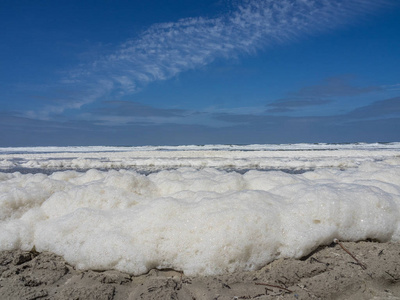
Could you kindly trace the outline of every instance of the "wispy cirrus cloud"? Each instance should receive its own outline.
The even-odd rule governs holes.
[[[26,146],[26,140],[35,145],[54,145],[55,140],[60,145],[113,145],[117,144],[136,145],[151,144],[155,145],[204,144],[235,144],[268,143],[323,142],[355,142],[398,141],[400,137],[400,132],[392,129],[400,128],[400,97],[376,101],[375,102],[342,115],[322,116],[305,116],[299,117],[246,114],[234,114],[226,113],[213,115],[217,122],[230,123],[230,126],[212,127],[186,123],[153,123],[149,126],[143,122],[136,122],[126,123],[122,126],[103,126],[109,124],[120,124],[119,115],[111,116],[104,115],[104,119],[97,122],[90,120],[73,121],[63,122],[34,120],[0,113],[0,143],[4,146]]]
[[[221,121],[214,118],[214,113],[207,111],[186,110],[182,109],[160,108],[136,102],[115,100],[113,101],[104,101],[97,109],[89,109],[80,114],[79,119],[91,122],[94,124],[104,126],[122,126],[135,124],[136,125],[159,125],[176,124],[185,125],[192,124],[202,125],[207,124],[207,126],[216,127],[230,126],[232,124]]]
[[[49,106],[40,113],[30,112],[30,115],[43,118],[49,115],[62,112],[67,109],[76,109],[100,99],[106,95],[111,94],[116,97],[137,92],[151,82],[170,79],[180,73],[206,66],[218,58],[230,58],[254,53],[258,50],[273,44],[293,41],[304,35],[331,29],[352,21],[355,16],[370,13],[377,7],[383,5],[385,1],[356,0],[243,0],[235,7],[224,14],[213,18],[186,18],[175,22],[155,24],[150,27],[139,36],[129,40],[118,46],[112,53],[74,69],[67,78],[63,79],[63,84],[78,86],[89,91],[78,97],[66,98],[64,102]]]
[[[218,17],[210,19],[202,18],[187,18],[176,22],[156,24],[152,26],[137,38],[129,40],[118,48],[114,53],[94,62],[91,67],[91,74],[108,71],[107,78],[115,81],[120,89],[125,92],[132,92],[153,81],[168,79],[182,72],[204,66],[219,58],[230,58],[242,54],[250,54],[266,46],[277,43],[291,41],[305,34],[313,33],[335,27],[351,21],[358,14],[365,14],[370,9],[377,6],[376,1],[364,0],[279,0],[250,0],[241,2],[236,9]]]
[[[55,116],[58,118],[65,110],[72,109],[80,109],[83,105],[94,102],[113,90],[114,86],[113,82],[109,80],[103,80],[101,79],[94,83],[88,82],[82,83],[70,82],[55,86],[55,91],[51,93],[48,100],[46,100],[46,104],[51,101],[53,103],[42,108],[40,106],[38,110],[29,110],[25,112],[25,116],[33,119],[48,120]]]
[[[400,89],[400,83],[397,84],[389,85],[382,86],[384,87],[381,87],[390,91],[399,91]]]
[[[350,80],[350,76],[340,76],[338,77],[334,77],[328,78],[323,81],[319,84],[311,86],[303,87],[298,91],[290,94],[291,96],[302,97],[324,98],[350,96],[355,96],[376,91],[382,90],[382,87],[378,86],[372,86],[362,87],[352,84]]]
[[[395,97],[393,98],[375,101],[370,104],[357,108],[343,114],[333,114],[329,116],[294,116],[296,117],[288,116],[273,116],[266,114],[256,116],[252,114],[218,114],[214,117],[222,121],[241,124],[273,124],[277,122],[277,120],[287,122],[291,121],[302,122],[302,121],[313,122],[318,121],[329,122],[332,124],[344,124],[353,122],[357,122],[369,120],[387,120],[392,118],[398,121],[400,120],[400,97]]]
[[[267,112],[270,113],[277,113],[288,112],[293,110],[311,106],[324,105],[329,103],[333,101],[327,99],[311,98],[298,98],[294,97],[296,98],[288,98],[280,99],[274,102],[267,105],[268,107]]]
[[[294,92],[288,93],[288,97],[277,100],[271,103],[267,104],[267,112],[272,113],[277,113],[288,112],[305,107],[323,105],[328,104],[334,101],[334,99],[342,97],[352,97],[384,90],[386,88],[379,86],[368,86],[364,87],[355,85],[351,81],[352,77],[347,75],[327,78],[318,84],[304,87]]]
[[[105,115],[122,116],[139,117],[137,116],[146,117],[171,117],[184,116],[188,114],[188,111],[180,109],[166,109],[158,108],[142,104],[142,103],[127,101],[105,101],[102,106],[98,108],[90,111],[96,115]]]
[[[354,119],[376,119],[393,117],[400,118],[400,96],[392,98],[374,102],[372,104],[358,108],[348,113],[347,117]]]

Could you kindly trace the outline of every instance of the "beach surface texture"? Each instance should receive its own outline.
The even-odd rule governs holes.
[[[244,271],[214,276],[189,276],[173,270],[152,270],[147,274],[136,276],[115,270],[99,271],[88,270],[84,271],[77,270],[60,257],[47,252],[37,253],[19,251],[4,251],[0,253],[0,291],[1,299],[64,299],[122,299],[227,299],[375,299],[400,299],[400,243],[381,243],[366,241],[362,242],[343,242],[343,246],[354,255],[365,268],[359,264],[337,244],[333,244],[319,248],[310,255],[300,259],[279,259],[256,271]]]

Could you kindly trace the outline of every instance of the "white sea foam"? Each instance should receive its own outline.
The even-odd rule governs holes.
[[[400,142],[393,142],[391,143],[357,143],[339,144],[319,143],[311,144],[307,143],[291,144],[261,144],[239,145],[192,145],[170,146],[141,146],[131,147],[127,146],[123,147],[107,146],[83,146],[61,147],[0,147],[0,153],[4,154],[29,153],[58,153],[62,152],[66,153],[89,152],[119,152],[142,151],[222,151],[270,151],[289,150],[293,151],[304,150],[384,150],[400,150]]]
[[[82,269],[116,269],[141,275],[152,268],[173,268],[191,275],[208,275],[258,268],[275,259],[282,257],[302,257],[320,245],[330,243],[333,239],[348,240],[376,239],[381,241],[400,240],[400,152],[393,150],[340,150],[332,151],[166,151],[92,152],[68,158],[71,153],[4,154],[8,161],[17,165],[32,164],[35,168],[60,161],[90,168],[97,166],[103,168],[105,162],[115,164],[118,158],[123,166],[135,164],[157,164],[161,166],[191,165],[192,166],[142,175],[131,169],[115,170],[60,171],[49,174],[0,173],[0,250],[21,248],[28,250],[35,246],[38,251],[50,251],[63,256],[71,263]],[[300,174],[292,174],[279,171],[250,170],[242,174],[215,168],[230,164],[237,168],[241,166],[249,167],[256,162],[260,165],[266,161],[267,166],[317,168]],[[344,170],[340,164],[348,164]]]
[[[299,170],[330,167],[337,168],[347,168],[356,167],[363,162],[384,160],[399,155],[400,149],[400,143],[388,143],[384,144],[305,144],[279,145],[256,145],[236,146],[232,145],[182,146],[112,147],[49,147],[27,148],[0,148],[0,170],[29,169],[63,170],[68,169],[117,169],[130,168],[138,171],[151,172],[157,170],[186,167],[201,168],[208,167],[222,169],[280,169]]]

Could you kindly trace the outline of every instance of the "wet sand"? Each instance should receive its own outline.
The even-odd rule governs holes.
[[[11,299],[25,300],[42,299],[184,299],[353,299],[400,299],[400,243],[379,243],[368,241],[361,242],[343,242],[343,246],[358,259],[362,266],[337,244],[321,247],[303,259],[279,259],[256,271],[203,277],[190,277],[173,270],[151,270],[147,275],[135,276],[117,271],[77,270],[66,262],[62,258],[50,253],[25,252],[20,250],[0,252],[0,296],[2,300]]]

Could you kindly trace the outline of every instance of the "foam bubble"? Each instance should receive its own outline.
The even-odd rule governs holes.
[[[307,254],[319,245],[329,243],[335,238],[354,241],[370,238],[381,241],[400,240],[400,167],[396,158],[386,161],[372,161],[360,162],[358,167],[344,170],[325,168],[298,174],[291,174],[278,171],[261,171],[253,170],[242,174],[209,168],[183,168],[142,175],[132,170],[89,170],[84,172],[70,171],[55,172],[49,175],[41,174],[0,173],[0,251],[19,248],[29,250],[34,244],[39,251],[50,251],[63,256],[71,263],[82,269],[116,269],[136,274],[143,274],[153,268],[171,268],[184,271],[187,275],[210,275],[241,270],[254,270],[279,257],[300,257]]]

